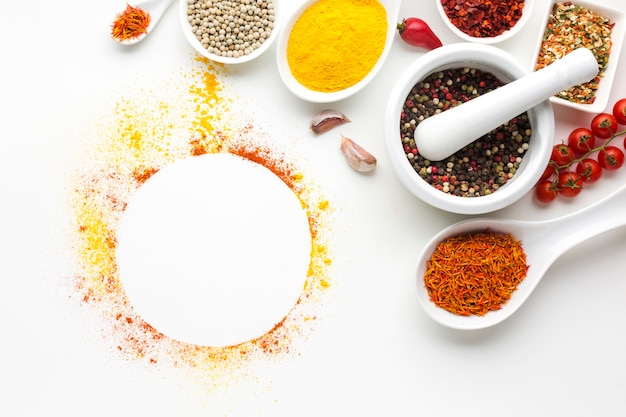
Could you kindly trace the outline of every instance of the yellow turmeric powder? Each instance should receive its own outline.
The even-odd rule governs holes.
[[[303,85],[313,91],[330,92],[342,90],[358,83],[372,70],[382,53],[385,44],[388,25],[385,7],[377,0],[319,0],[304,11],[294,25],[289,37],[287,48],[287,59],[293,76]]]

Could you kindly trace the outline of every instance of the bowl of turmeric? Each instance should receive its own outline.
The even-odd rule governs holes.
[[[347,2],[343,0],[306,0],[286,21],[278,36],[277,43],[277,63],[280,76],[287,88],[298,97],[308,102],[323,103],[335,102],[346,98],[360,91],[374,78],[382,66],[393,42],[401,2],[394,0],[370,0],[358,2]]]

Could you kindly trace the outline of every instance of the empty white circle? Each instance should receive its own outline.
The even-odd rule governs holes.
[[[158,331],[180,341],[206,346],[231,346],[260,337],[280,323],[298,301],[305,283],[310,260],[311,240],[308,218],[299,199],[287,185],[266,167],[235,155],[220,153],[187,158],[176,162],[160,170],[145,182],[129,201],[118,228],[116,255],[120,279],[127,297],[137,313]]]

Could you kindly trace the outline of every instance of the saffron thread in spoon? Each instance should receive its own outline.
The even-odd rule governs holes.
[[[118,41],[124,41],[137,38],[143,34],[147,34],[147,30],[151,20],[151,17],[149,13],[138,7],[130,6],[127,2],[127,7],[122,13],[118,14],[112,25],[111,32],[112,37]]]

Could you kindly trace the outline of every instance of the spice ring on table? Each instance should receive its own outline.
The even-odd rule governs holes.
[[[407,113],[419,112],[434,104],[433,112],[445,111],[447,105],[459,105],[463,100],[453,94],[466,94],[482,93],[481,89],[497,84],[496,79],[506,83],[523,77],[530,72],[512,55],[496,47],[478,44],[453,44],[438,48],[423,55],[405,70],[391,92],[385,114],[385,137],[388,153],[399,180],[414,195],[430,205],[446,211],[464,214],[478,214],[492,212],[514,203],[532,189],[543,172],[550,156],[554,133],[554,118],[550,102],[546,100],[521,114],[501,129],[490,133],[491,138],[480,138],[454,155],[456,161],[424,161],[421,168],[415,165],[420,158],[419,151],[411,142],[405,124],[416,123],[408,128],[413,129],[419,122],[419,114],[412,114],[407,118]],[[442,85],[428,84],[423,93],[415,89],[417,85],[428,78],[441,76]],[[471,190],[470,177],[480,185],[481,189]],[[484,74],[485,80],[473,79],[477,74]],[[407,109],[407,102],[412,96],[415,102]],[[468,80],[468,85],[456,87],[455,83],[462,83]],[[459,156],[459,152],[467,152],[466,158]]]

